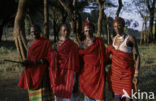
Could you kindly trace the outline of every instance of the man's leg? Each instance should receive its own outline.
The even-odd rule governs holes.
[[[85,96],[84,99],[84,101],[97,101],[94,99],[90,98],[87,96]]]
[[[132,99],[126,98],[122,98],[121,101],[134,101]]]
[[[49,77],[48,72],[47,72],[43,79],[43,80],[40,87],[41,91],[42,101],[52,101],[53,97],[52,96],[52,91],[50,85],[50,81]]]

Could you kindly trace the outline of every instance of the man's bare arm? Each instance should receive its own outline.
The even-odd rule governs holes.
[[[138,76],[140,65],[140,57],[137,44],[136,40],[133,36],[129,36],[129,39],[131,43],[132,41],[133,53],[135,57],[135,65],[136,63],[135,68],[135,72],[134,76]]]

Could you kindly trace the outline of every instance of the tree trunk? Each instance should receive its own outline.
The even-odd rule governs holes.
[[[67,14],[62,14],[62,23],[65,23],[67,18]]]
[[[154,12],[151,12],[150,15],[150,22],[148,32],[148,43],[150,43],[153,39],[153,28],[154,16]]]
[[[116,13],[116,17],[119,17],[120,12],[123,6],[122,1],[123,0],[118,0],[119,7],[118,8]]]
[[[142,30],[140,36],[140,45],[142,45],[143,39],[143,34],[145,30],[144,26],[145,27],[146,18],[144,16],[144,21],[142,25]]]
[[[148,38],[147,37],[147,22],[145,20],[145,25],[144,38],[144,43],[147,43]]]
[[[76,27],[75,21],[74,23],[73,19],[71,22],[70,20],[71,31],[74,35],[76,32],[75,28],[76,30],[75,26]]]
[[[48,0],[44,0],[44,37],[49,38],[49,13],[48,4]]]
[[[98,4],[99,10],[99,16],[97,26],[97,36],[100,37],[101,35],[101,30],[102,28],[101,23],[103,19],[104,9],[104,0],[96,0]]]
[[[111,42],[110,38],[111,39],[109,28],[109,23],[107,19],[107,43],[110,44]]]
[[[3,18],[2,24],[0,26],[0,41],[1,43],[3,33],[3,29],[5,24],[5,20]]]
[[[155,37],[155,41],[156,39],[156,19],[155,22],[155,35],[154,33]]]
[[[105,41],[105,38],[108,42],[107,37],[108,33],[107,29],[107,25],[108,21],[107,23],[107,17],[105,13],[102,15],[104,15],[103,18],[103,24],[102,22],[103,26],[102,24],[104,31],[103,36],[102,36]]]
[[[80,41],[79,37],[80,39],[79,34],[81,33],[79,33],[82,26],[81,25],[81,17],[79,13],[76,9],[76,7],[75,9],[76,3],[78,1],[74,0],[71,0],[73,1],[69,3],[73,3],[69,5],[71,6],[67,6],[65,2],[66,1],[60,0],[59,1],[60,3],[67,13],[70,19],[70,24],[73,34],[75,34],[76,40],[79,45]]]
[[[0,25],[0,41],[1,43],[3,32],[3,27],[4,26]]]
[[[109,20],[106,16],[105,14],[104,19],[104,27],[106,28],[104,28],[106,32],[106,34],[105,32],[106,36],[107,44],[111,44],[111,38],[110,31]]]
[[[27,16],[31,26],[33,25],[33,22],[31,17],[28,13]]]
[[[146,3],[146,4],[150,13],[150,20],[148,32],[148,42],[149,44],[152,40],[153,42],[153,27],[154,17],[155,5],[156,1],[154,0],[153,0],[152,5],[152,7],[150,7],[150,4],[148,0]]]
[[[53,22],[53,28],[54,32],[53,30],[54,34],[54,42],[58,41],[58,33],[56,25],[56,20],[55,16],[57,15],[54,15]]]
[[[70,24],[72,31],[72,32],[75,36],[77,44],[79,44],[81,39],[80,40],[81,34],[80,36],[81,32],[80,30],[81,26],[80,28],[81,24],[79,21],[80,20],[72,20],[70,23]]]
[[[61,10],[62,22],[63,23],[65,23],[68,15],[67,12],[66,12],[63,10]]]
[[[33,21],[31,16],[30,15],[30,9],[28,8],[27,12],[27,16],[31,26],[33,25]]]
[[[26,59],[27,47],[26,42],[26,38],[23,36],[25,36],[24,25],[24,19],[26,14],[25,14],[27,6],[27,4],[28,0],[19,0],[18,5],[17,13],[15,18],[14,27],[14,33],[13,31],[16,46],[18,54],[19,59],[22,61]]]
[[[76,37],[79,44],[82,39],[82,35],[83,36],[81,32],[82,30],[82,21],[81,16],[78,12],[77,14],[76,23]]]

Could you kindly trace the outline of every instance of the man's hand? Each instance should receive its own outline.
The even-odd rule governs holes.
[[[135,77],[134,75],[132,82],[135,84],[133,85],[137,85],[138,83],[138,77]]]
[[[27,67],[28,66],[33,65],[33,62],[28,60],[23,60],[25,61],[21,62],[22,65]]]
[[[52,44],[52,49],[55,50],[57,50],[57,45],[56,42],[53,46]]]

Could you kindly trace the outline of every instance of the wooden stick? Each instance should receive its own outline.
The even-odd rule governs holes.
[[[23,62],[11,60],[5,59],[3,61],[16,63],[21,63]]]

